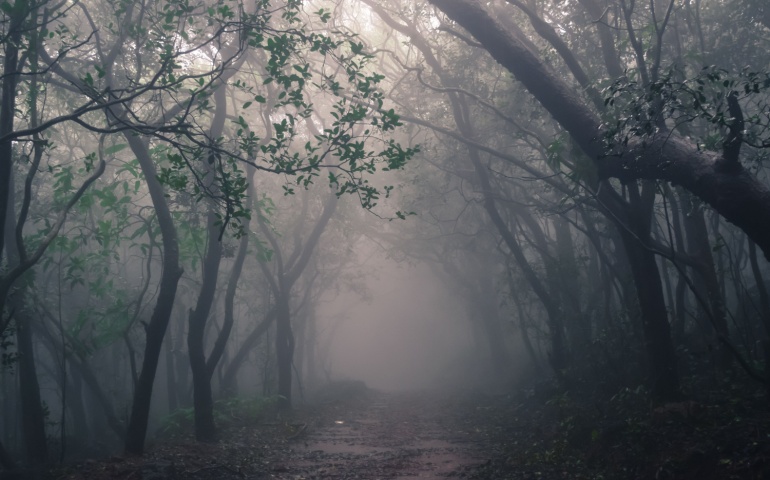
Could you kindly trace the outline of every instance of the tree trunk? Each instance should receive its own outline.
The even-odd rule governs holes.
[[[5,41],[3,42],[4,52],[1,101],[0,106],[0,137],[4,137],[13,132],[16,100],[19,77],[19,47],[21,40],[22,24],[29,13],[26,9],[26,2],[16,2],[15,7],[23,10],[11,14]],[[4,252],[7,234],[13,234],[15,225],[15,216],[9,214],[9,208],[13,206],[12,195],[13,153],[13,143],[10,139],[0,143],[0,263]],[[5,298],[0,298],[0,315],[4,315]],[[9,223],[8,218],[14,220]]]
[[[243,222],[242,226],[245,232],[240,239],[237,253],[234,260],[227,287],[225,294],[224,307],[224,318],[222,328],[215,342],[207,362],[207,368],[210,379],[223,356],[227,342],[230,336],[234,322],[234,302],[237,291],[238,283],[240,279],[247,254],[248,254],[250,217]],[[245,208],[251,211],[256,193],[253,180],[254,170],[247,166],[249,183],[247,189],[247,198]],[[220,387],[224,379],[220,377]],[[220,376],[222,375],[220,368]]]
[[[748,240],[749,244],[748,248],[749,252],[749,259],[759,298],[760,308],[760,312],[766,337],[770,337],[770,297],[757,260],[756,247],[754,243]]]
[[[236,391],[236,379],[239,370],[253,348],[255,348],[259,340],[268,330],[276,318],[276,309],[272,308],[265,316],[265,317],[244,340],[231,361],[225,370],[220,388],[222,396],[228,396],[235,395]]]
[[[684,340],[687,313],[686,308],[686,301],[687,285],[685,277],[682,271],[678,270],[673,305],[673,310],[675,314],[673,325],[673,339],[677,345]],[[670,189],[666,187],[665,194],[671,205],[671,220],[675,247],[676,251],[682,252],[686,251],[682,226],[679,202],[676,197]]]
[[[517,309],[519,329],[520,330],[522,342],[528,354],[537,373],[542,373],[543,369],[539,357],[532,344],[528,330],[528,323],[525,319],[525,313],[520,301],[515,301]]]
[[[720,286],[711,247],[703,210],[701,205],[687,194],[680,195],[681,205],[684,210],[683,221],[687,240],[688,254],[696,260],[699,265],[698,269],[693,271],[693,283],[700,298],[705,303],[697,305],[705,324],[713,326],[713,333],[717,338],[713,339],[714,346],[719,353],[717,361],[719,368],[728,368],[732,362],[732,354],[723,342],[729,340],[729,336],[724,299]]]
[[[192,405],[192,400],[190,397],[189,376],[190,378],[189,358],[184,349],[185,341],[186,337],[185,332],[185,326],[187,323],[187,317],[185,309],[180,303],[176,307],[178,311],[175,318],[176,326],[176,332],[173,338],[173,352],[176,383],[176,396],[179,407],[188,407]]]
[[[481,273],[479,280],[479,301],[477,305],[480,311],[482,328],[485,334],[490,354],[490,358],[494,372],[498,378],[506,379],[506,374],[510,371],[511,363],[501,325],[496,290],[493,285],[491,273],[492,269],[490,268]]]
[[[71,365],[66,378],[56,374],[56,382],[63,391],[66,387],[66,403],[72,415],[73,423],[72,436],[77,440],[83,443],[87,442],[91,436],[85,407],[83,401],[83,384],[82,377],[72,359],[72,355],[68,355],[67,361]],[[51,358],[58,358],[61,354],[60,342],[56,342],[41,325],[36,325],[36,334],[40,335],[44,339],[41,343],[47,350]]]
[[[559,304],[553,298],[537,276],[523,252],[521,246],[500,215],[495,204],[487,171],[481,163],[471,155],[475,171],[480,181],[484,199],[483,203],[484,207],[529,284],[542,304],[547,314],[552,350],[550,354],[551,366],[558,373],[567,367],[567,348],[564,336],[564,328]]]
[[[47,461],[48,451],[45,430],[45,423],[46,417],[42,405],[36,368],[32,335],[32,318],[25,309],[22,291],[17,291],[9,302],[9,306],[15,310],[14,316],[16,324],[16,330],[19,374],[19,386],[22,428],[27,460],[31,465],[44,465]]]
[[[739,164],[720,154],[705,151],[687,140],[666,132],[643,143],[632,138],[624,155],[606,155],[599,139],[602,135],[601,121],[592,108],[581,99],[574,87],[563,80],[532,51],[513,35],[476,0],[430,0],[433,4],[472,34],[497,61],[513,74],[536,99],[572,137],[580,148],[594,163],[601,179],[613,177],[626,181],[637,179],[652,179],[665,180],[682,186],[710,205],[721,215],[744,231],[762,250],[766,258],[770,259],[770,189]]]
[[[16,348],[18,356],[20,406],[21,410],[21,423],[27,463],[34,465],[44,465],[47,461],[48,452],[45,429],[45,416],[42,404],[36,366],[32,332],[35,319],[30,313],[26,304],[26,294],[27,282],[31,278],[32,272],[28,272],[20,280],[17,287],[11,293],[6,303],[16,327]],[[5,245],[9,267],[13,268],[21,261],[21,254],[15,233],[15,204],[13,178],[7,178],[4,182],[10,190],[7,199],[5,226]],[[0,315],[5,313],[0,308]]]
[[[267,237],[275,253],[277,271],[275,275],[270,272],[265,263],[259,264],[268,279],[276,300],[276,355],[278,379],[278,393],[281,398],[279,404],[281,408],[286,409],[291,407],[292,373],[293,359],[295,343],[291,325],[291,309],[290,305],[292,288],[305,270],[312,256],[329,221],[336,210],[339,200],[335,194],[331,193],[326,200],[321,214],[315,223],[304,244],[300,246],[298,234],[297,246],[285,265],[280,246],[272,232],[262,220],[258,222],[261,230]]]
[[[305,336],[305,382],[306,388],[310,391],[314,390],[318,385],[318,362],[317,347],[318,341],[317,322],[315,306],[311,304],[307,306],[307,322]]]
[[[166,380],[168,407],[169,414],[175,411],[179,408],[177,392],[176,368],[174,360],[173,347],[173,339],[167,335],[164,341],[165,348],[164,350],[165,358]]]
[[[179,265],[179,249],[176,231],[163,188],[157,178],[157,174],[146,142],[132,132],[125,135],[128,143],[138,160],[144,175],[157,217],[162,236],[163,252],[163,266],[157,302],[149,323],[145,326],[146,340],[142,366],[134,393],[131,414],[125,440],[125,452],[132,454],[141,455],[144,450],[146,433],[149,419],[152,391],[163,341],[172,311],[178,283],[182,275],[182,270]]]
[[[628,208],[627,225],[620,227],[619,231],[632,273],[639,303],[646,354],[650,375],[650,381],[653,397],[660,402],[673,401],[680,397],[679,377],[675,352],[671,337],[670,328],[661,279],[655,254],[645,246],[650,241],[650,220],[652,212],[654,193],[651,185],[647,185],[639,198],[632,195]],[[628,189],[633,192],[637,185],[631,185]]]
[[[561,295],[563,308],[565,315],[564,321],[566,330],[570,338],[570,350],[573,354],[573,360],[581,358],[578,354],[583,355],[588,354],[592,336],[592,328],[590,319],[585,313],[581,303],[582,293],[580,287],[580,273],[575,255],[575,249],[569,225],[566,220],[556,217],[553,222],[556,236],[558,267],[557,280],[560,286],[559,290]]]
[[[85,443],[89,441],[91,437],[91,433],[89,428],[88,421],[83,398],[83,383],[81,375],[71,367],[68,377],[68,387],[67,404],[72,414],[73,422],[73,435],[80,442]]]
[[[278,374],[278,394],[280,397],[279,406],[284,409],[290,407],[292,403],[292,365],[294,350],[294,338],[291,325],[290,296],[290,289],[286,288],[285,282],[281,282],[280,293],[276,293],[276,354]]]
[[[216,223],[216,215],[211,205],[207,215],[208,244],[203,263],[203,275],[195,309],[191,311],[189,316],[188,343],[188,352],[193,382],[193,399],[196,440],[203,442],[211,442],[216,440],[216,429],[213,412],[213,399],[211,387],[211,376],[207,367],[204,349],[204,333],[208,317],[214,300],[222,251],[222,245],[219,239],[219,229]]]

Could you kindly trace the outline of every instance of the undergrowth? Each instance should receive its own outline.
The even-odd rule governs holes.
[[[262,421],[277,404],[278,396],[265,397],[261,396],[247,397],[240,397],[236,396],[216,401],[214,405],[214,416],[216,424],[221,428],[236,424],[253,423]],[[187,407],[178,409],[162,418],[157,434],[160,439],[166,440],[181,437],[192,433],[194,428],[194,407]]]

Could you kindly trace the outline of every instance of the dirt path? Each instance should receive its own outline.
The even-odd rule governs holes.
[[[485,412],[476,402],[461,395],[432,392],[419,394],[387,394],[372,391],[353,383],[354,389],[341,388],[319,405],[299,407],[288,416],[270,416],[249,420],[232,413],[230,423],[222,426],[221,441],[213,444],[196,443],[189,432],[175,440],[158,441],[143,457],[118,456],[55,468],[48,472],[47,479],[62,480],[256,480],[269,479],[292,480],[363,479],[500,478],[477,474],[479,464],[488,464],[493,443],[487,433],[490,429],[477,414]]]
[[[580,403],[563,394],[561,402],[468,392],[408,394],[381,394],[354,383],[337,385],[321,404],[301,406],[287,416],[264,412],[253,418],[237,410],[220,412],[222,423],[221,441],[211,444],[197,443],[190,432],[173,439],[160,439],[141,457],[116,456],[60,466],[45,472],[0,472],[0,478],[43,478],[55,480],[283,480],[457,478],[492,480],[577,480],[601,478],[638,480],[657,479],[705,480],[770,479],[770,422],[764,391],[753,404],[721,402],[704,403],[688,417],[672,416],[661,421],[645,405]]]
[[[367,401],[354,405],[330,407],[324,414],[312,420],[287,443],[288,450],[274,465],[272,478],[293,479],[375,479],[382,478],[397,479],[463,477],[462,472],[484,461],[471,427],[463,422],[462,417],[446,400],[435,394],[377,394],[369,394]]]

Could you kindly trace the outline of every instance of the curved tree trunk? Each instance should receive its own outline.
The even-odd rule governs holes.
[[[183,273],[179,265],[179,250],[177,236],[171,213],[166,200],[164,190],[157,178],[156,170],[150,155],[146,141],[128,132],[125,136],[132,151],[136,155],[145,178],[161,230],[163,249],[163,268],[157,302],[149,323],[145,326],[146,340],[142,367],[134,393],[131,412],[125,440],[125,450],[128,454],[143,454],[149,416],[152,392],[163,341],[172,311],[178,283]]]
[[[283,255],[280,246],[272,232],[263,221],[258,220],[258,224],[270,243],[275,253],[277,271],[274,276],[264,262],[259,264],[269,282],[276,300],[276,350],[278,374],[278,393],[281,398],[279,406],[284,409],[291,408],[292,373],[294,349],[294,338],[291,325],[291,291],[307,266],[329,221],[336,210],[339,201],[335,193],[330,193],[325,202],[321,214],[303,244],[299,237],[300,229],[295,236],[297,240],[294,251],[284,264]]]
[[[119,438],[125,437],[125,427],[116,414],[108,397],[94,372],[86,360],[75,352],[67,356],[73,376],[84,382],[101,409],[103,413],[108,426],[115,434]],[[59,338],[42,325],[36,325],[36,333],[40,336],[51,353],[52,356],[59,355],[63,347]],[[55,317],[47,310],[43,309],[42,313],[58,328]],[[63,333],[60,329],[59,334]]]
[[[247,358],[252,349],[256,347],[258,341],[268,330],[276,318],[276,309],[272,308],[265,316],[265,317],[244,340],[225,370],[220,388],[223,396],[235,395],[236,391],[236,378],[239,370]]]
[[[249,241],[249,227],[251,223],[250,215],[243,223],[244,233],[240,239],[237,253],[230,274],[224,300],[224,318],[221,330],[215,342],[206,364],[207,372],[210,380],[224,354],[226,345],[231,333],[234,322],[234,301],[242,271],[248,251]],[[252,210],[256,193],[254,185],[254,169],[247,166],[248,175],[247,198],[245,207],[248,211]],[[224,377],[220,379],[220,388],[225,382]],[[228,380],[235,378],[231,376]]]
[[[472,152],[471,157],[477,176],[480,180],[483,197],[483,203],[484,207],[512,255],[525,278],[530,285],[546,311],[550,333],[551,345],[550,359],[552,368],[558,373],[567,367],[567,348],[561,309],[558,302],[551,296],[548,290],[542,283],[528,261],[519,243],[502,218],[495,204],[493,193],[486,168],[482,165],[476,156]]]
[[[571,85],[564,81],[521,41],[512,34],[476,0],[430,0],[441,10],[471,33],[497,61],[510,71],[569,134],[582,151],[593,161],[601,178],[616,177],[628,182],[637,179],[661,179],[680,184],[702,198],[728,219],[756,238],[766,255],[770,256],[770,230],[757,227],[759,223],[770,223],[770,190],[737,165],[726,169],[722,157],[699,151],[698,147],[672,136],[656,139],[649,145],[629,143],[631,152],[621,157],[606,157],[599,139],[601,135],[600,120],[590,105],[582,100]],[[649,239],[649,220],[645,219],[644,205],[633,201],[630,210],[620,207],[605,189],[599,192],[607,208],[613,209],[609,215],[626,223],[620,233],[629,258],[640,303],[647,355],[650,364],[653,393],[660,401],[679,397],[678,374],[660,277],[654,255],[637,241]],[[765,202],[756,215],[747,213],[757,201]],[[728,194],[739,188],[735,196]]]
[[[208,243],[203,264],[203,274],[200,291],[197,297],[196,308],[189,313],[188,346],[188,351],[193,382],[193,400],[195,423],[195,432],[197,441],[210,442],[216,440],[216,429],[213,412],[213,399],[211,387],[211,377],[207,368],[204,350],[204,334],[206,325],[213,302],[217,283],[219,266],[222,254],[222,245],[219,239],[219,228],[216,223],[216,215],[211,205],[207,215],[207,223]]]
[[[249,234],[244,234],[239,241],[239,247],[232,268],[225,295],[224,318],[221,330],[218,335],[214,346],[207,361],[206,368],[210,379],[213,375],[216,367],[223,356],[227,342],[230,336],[234,322],[234,301],[238,284],[243,268],[248,250],[249,238]],[[244,226],[248,231],[248,223]]]
[[[526,279],[543,305],[547,313],[552,345],[551,360],[552,366],[558,373],[567,366],[567,348],[564,336],[564,329],[561,309],[537,276],[523,252],[515,236],[500,214],[494,198],[494,194],[486,167],[482,163],[479,150],[468,144],[468,156],[481,185],[483,197],[483,205],[494,225],[505,242]],[[413,26],[396,22],[385,9],[370,0],[364,0],[383,20],[387,25],[409,37],[411,41],[421,52],[426,62],[441,80],[443,85],[449,87],[457,87],[456,82],[452,81],[446,73],[425,40]],[[470,121],[467,103],[464,98],[454,93],[447,94],[452,107],[453,118],[458,129],[465,138],[474,139],[474,128]]]
[[[615,177],[625,181],[637,179],[658,179],[681,185],[707,203],[723,217],[740,228],[760,247],[766,258],[770,258],[770,189],[730,157],[704,150],[684,139],[668,134],[660,135],[644,143],[632,140],[628,144],[628,150],[621,156],[605,156],[599,139],[602,134],[600,119],[590,106],[581,99],[573,86],[564,81],[531,50],[513,35],[476,0],[429,0],[437,7],[472,34],[499,63],[514,75],[535,98],[572,137],[581,150],[593,161],[601,178]]]

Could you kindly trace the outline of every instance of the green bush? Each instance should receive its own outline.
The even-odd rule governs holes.
[[[214,413],[215,421],[220,428],[235,424],[260,421],[272,407],[278,403],[278,396],[267,397],[256,396],[247,398],[241,397],[233,397],[216,401],[214,407]],[[161,425],[158,431],[158,436],[162,438],[173,438],[193,433],[194,427],[194,411],[192,407],[179,409],[161,418]]]

